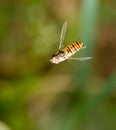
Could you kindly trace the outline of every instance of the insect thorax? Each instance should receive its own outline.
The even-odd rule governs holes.
[[[55,54],[59,57],[64,57],[65,56],[65,52],[63,50],[59,50],[57,54]]]

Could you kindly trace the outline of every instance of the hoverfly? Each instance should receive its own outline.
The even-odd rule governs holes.
[[[92,58],[93,57],[80,57],[72,58],[72,57],[75,53],[81,49],[86,48],[86,46],[83,46],[83,42],[75,42],[68,45],[66,45],[68,46],[62,49],[62,45],[66,31],[67,27],[67,21],[65,21],[62,27],[61,32],[60,41],[58,51],[57,50],[56,54],[53,55],[51,59],[50,58],[51,63],[57,64],[64,61],[69,59],[72,60],[88,60]]]

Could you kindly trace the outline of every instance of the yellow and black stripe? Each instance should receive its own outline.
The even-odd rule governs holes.
[[[76,42],[69,44],[66,48],[65,47],[63,51],[67,53],[69,53],[73,55],[75,53],[80,49],[82,48],[83,44],[83,42]]]
[[[72,43],[72,44],[76,49],[77,50],[82,48],[83,44],[83,42],[74,42],[76,43]]]
[[[65,49],[67,53],[73,53],[72,49],[71,48],[69,44]]]
[[[75,42],[71,44],[66,47],[65,50],[67,53],[72,53],[72,54],[77,52],[78,50],[82,48],[83,44],[83,42]]]

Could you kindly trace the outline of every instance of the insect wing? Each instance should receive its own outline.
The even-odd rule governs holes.
[[[93,58],[91,57],[79,57],[77,58],[69,58],[67,59],[74,60],[88,60]]]
[[[65,21],[62,27],[61,33],[59,46],[59,50],[60,50],[64,39],[67,27],[67,21]]]

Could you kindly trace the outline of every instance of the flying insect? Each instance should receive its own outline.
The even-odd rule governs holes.
[[[64,39],[67,27],[67,21],[65,21],[62,27],[61,32],[60,41],[58,49],[59,50],[55,53],[57,54],[54,54],[50,60],[51,63],[56,64],[60,64],[58,63],[62,62],[66,60],[70,60],[68,59],[73,60],[88,60],[92,58],[93,57],[77,57],[73,58],[72,56],[80,50],[84,48],[86,48],[86,46],[83,46],[83,42],[79,41],[81,42],[74,42],[68,45],[64,48],[62,48],[62,44]]]

